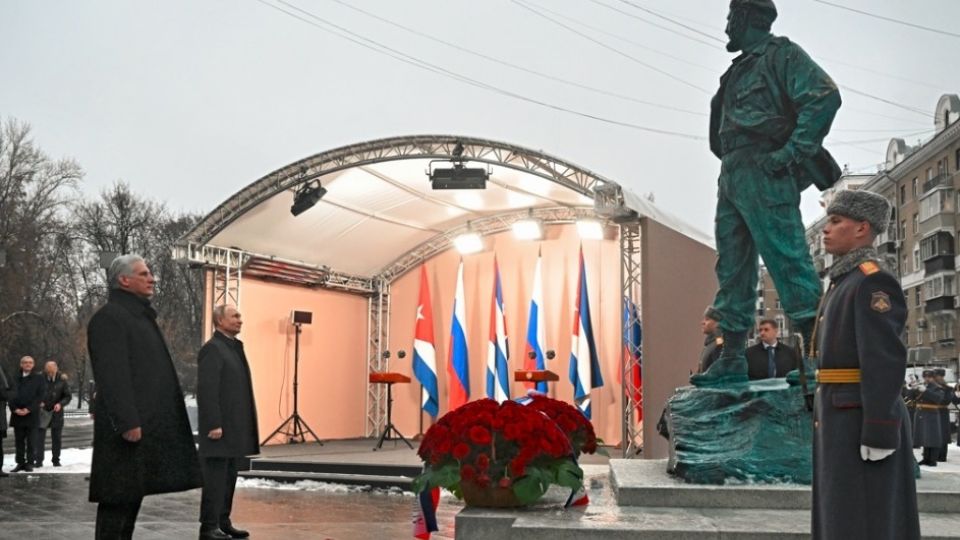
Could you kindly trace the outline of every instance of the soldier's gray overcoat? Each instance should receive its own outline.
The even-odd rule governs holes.
[[[852,368],[861,370],[861,384],[822,384],[818,386],[815,403],[814,470],[812,531],[814,540],[911,540],[920,538],[910,424],[910,420],[900,393],[905,374],[906,350],[900,338],[907,314],[902,289],[894,276],[873,266],[861,266],[834,278],[826,295],[820,327],[820,369]],[[862,461],[860,445],[897,450],[883,461]]]

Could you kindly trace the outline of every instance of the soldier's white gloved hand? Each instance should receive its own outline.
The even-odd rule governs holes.
[[[894,453],[896,449],[883,449],[870,447],[861,445],[860,448],[860,454],[863,461],[880,461],[888,457]]]

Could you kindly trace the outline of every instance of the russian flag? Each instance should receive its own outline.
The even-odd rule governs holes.
[[[495,256],[494,263],[494,284],[491,302],[490,323],[486,378],[486,396],[501,403],[510,399],[508,367],[509,354],[506,330],[506,322],[503,307],[502,289],[498,263]]]
[[[590,393],[593,388],[598,388],[604,385],[600,369],[591,321],[585,265],[581,246],[579,257],[579,276],[573,327],[569,373],[569,377],[574,387],[574,403],[587,418],[591,418],[591,404]]]
[[[422,386],[421,407],[431,416],[436,418],[439,412],[439,400],[438,383],[432,311],[427,274],[425,266],[421,266],[421,274],[419,300],[416,316],[413,352],[413,373]]]
[[[448,372],[450,376],[449,391],[449,410],[451,411],[464,404],[469,400],[469,372],[468,353],[465,320],[465,299],[463,283],[463,262],[461,258],[458,269],[453,313],[451,327],[451,333],[448,358]]]
[[[541,257],[539,253],[535,268],[533,287],[527,330],[525,351],[524,368],[528,370],[546,370],[544,353],[545,341],[545,330],[543,316],[543,296],[541,270]],[[546,382],[536,382],[536,390],[546,394],[548,389]],[[528,388],[534,388],[533,383],[525,383]]]
[[[643,418],[642,381],[642,326],[637,306],[625,295],[624,300],[623,329],[624,354],[631,359],[632,369],[632,379],[634,390],[632,398],[635,404],[637,413],[635,418],[639,423]]]

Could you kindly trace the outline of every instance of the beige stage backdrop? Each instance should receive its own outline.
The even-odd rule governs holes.
[[[291,413],[294,340],[290,310],[312,311],[314,324],[304,326],[300,341],[300,414],[321,439],[364,437],[366,428],[367,344],[367,298],[357,295],[245,278],[242,283],[243,340],[251,366],[262,437],[270,433]],[[542,253],[546,347],[557,352],[547,367],[561,376],[560,382],[550,384],[550,395],[571,402],[573,391],[568,375],[580,242],[574,225],[548,225],[543,242],[516,241],[510,232],[485,237],[486,251],[463,257],[471,400],[484,397],[494,255],[499,262],[507,327],[511,370],[522,367],[528,314],[538,250]],[[642,313],[644,332],[645,457],[663,457],[667,448],[653,429],[666,399],[696,365],[702,339],[699,330],[700,315],[715,291],[713,249],[646,218],[642,219]],[[592,319],[605,386],[593,391],[593,421],[599,436],[611,444],[621,440],[620,380],[619,369],[621,350],[620,252],[618,239],[583,241]],[[413,333],[419,294],[419,266],[391,284],[390,369],[411,376],[412,384],[395,386],[393,420],[403,434],[411,438],[420,428],[420,388],[412,374]],[[452,249],[424,262],[429,276],[440,391],[440,414],[447,412],[448,374],[446,370],[456,272],[461,256]],[[512,383],[512,397],[525,393],[522,383]],[[423,415],[424,430],[430,426],[430,417]],[[408,353],[404,360],[396,358],[400,349]]]

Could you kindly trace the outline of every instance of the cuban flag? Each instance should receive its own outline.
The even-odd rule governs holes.
[[[630,298],[625,296],[624,301],[623,328],[624,354],[632,359],[632,379],[634,390],[632,398],[636,407],[636,419],[639,423],[643,418],[642,381],[642,326],[637,307]]]
[[[486,396],[501,403],[510,399],[508,366],[509,356],[508,343],[506,331],[506,322],[503,307],[503,300],[501,280],[496,256],[494,262],[494,284],[491,302],[490,325],[488,349],[486,379]]]
[[[543,294],[541,270],[541,257],[539,253],[535,268],[533,287],[527,330],[525,351],[524,368],[528,370],[546,370],[544,353],[545,343],[545,332],[543,306]],[[546,394],[548,389],[546,381],[536,383],[536,390]],[[525,383],[528,388],[534,388],[534,383]]]
[[[598,388],[604,385],[600,369],[591,320],[584,259],[581,246],[579,257],[579,275],[573,326],[569,373],[569,377],[574,387],[574,403],[588,419],[592,418],[590,393],[593,388]]]
[[[451,411],[464,404],[469,400],[469,372],[468,353],[465,320],[465,299],[463,283],[463,262],[461,258],[458,269],[454,303],[448,359],[448,373],[450,377],[449,390],[449,410]]]
[[[436,418],[439,412],[439,400],[438,383],[432,311],[427,274],[425,266],[421,266],[421,272],[419,301],[416,314],[415,330],[413,352],[413,373],[422,386],[421,407],[432,417]]]

